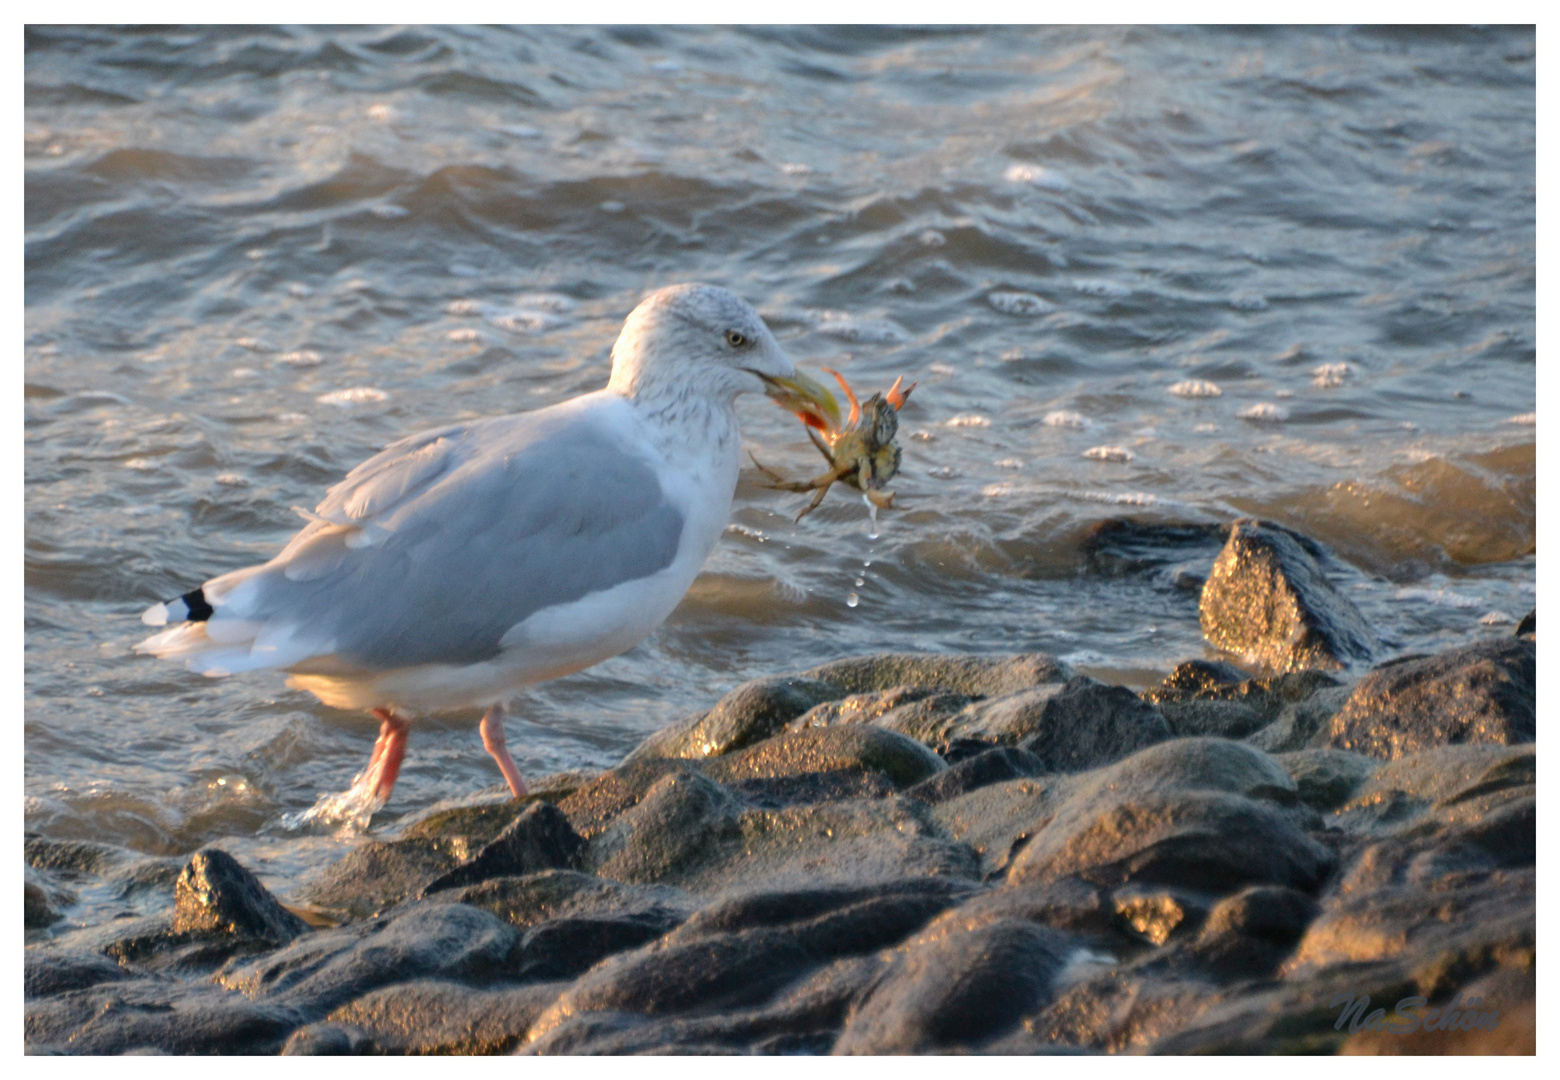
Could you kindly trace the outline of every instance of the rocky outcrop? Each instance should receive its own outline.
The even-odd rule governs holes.
[[[736,690],[695,724],[710,751],[669,736],[601,775],[540,782],[536,798],[444,808],[363,844],[300,891],[312,930],[226,854],[207,849],[166,880],[167,912],[56,935],[26,950],[26,1036],[31,1053],[692,1053],[1504,1052],[1532,1046],[1537,752],[1515,723],[1478,742],[1467,716],[1511,715],[1527,639],[1382,668],[1353,688],[1313,671],[1253,677],[1225,665],[1191,662],[1142,695],[1094,682],[1035,655],[993,661],[895,656],[854,660]],[[1370,998],[1371,1009],[1414,997],[1450,1015],[1473,996],[1501,1015],[1492,1030],[1383,1031],[1329,1003]],[[1354,730],[1400,733],[1389,749],[1311,745],[1269,754],[1257,742],[1266,733],[1286,748],[1319,716]],[[29,860],[96,858],[40,847]],[[1414,674],[1383,696],[1368,688]]]
[[[1231,525],[1227,540],[1202,590],[1199,613],[1203,635],[1215,647],[1245,659],[1254,666],[1281,672],[1311,669],[1335,670],[1371,660],[1384,651],[1383,643],[1352,602],[1333,586],[1317,561],[1322,552],[1315,543],[1270,523],[1242,518]]]
[[[1534,643],[1517,637],[1483,642],[1437,656],[1401,660],[1378,668],[1364,677],[1332,719],[1326,732],[1329,746],[1390,759],[1432,746],[1463,743],[1515,744],[1535,741],[1536,733],[1536,656]]]

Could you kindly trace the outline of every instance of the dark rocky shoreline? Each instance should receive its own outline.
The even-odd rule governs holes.
[[[1142,694],[1080,675],[1048,656],[873,655],[747,683],[702,714],[656,734],[612,771],[548,778],[526,800],[442,809],[357,848],[283,905],[229,855],[198,852],[177,876],[170,913],[64,933],[26,949],[26,1037],[32,1053],[1454,1053],[1532,1053],[1535,1017],[1535,638],[1531,615],[1517,633],[1425,658],[1389,652],[1325,574],[1326,551],[1270,523],[1242,522],[1223,533],[1225,547],[1201,586],[1204,633],[1260,673],[1194,659]],[[28,925],[46,924],[68,876],[92,872],[94,848],[29,837]],[[1425,1029],[1406,1034],[1372,1019],[1407,998],[1423,998]]]

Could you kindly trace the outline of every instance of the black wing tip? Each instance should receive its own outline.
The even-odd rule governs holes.
[[[207,621],[214,613],[214,609],[205,598],[202,588],[198,587],[178,598],[184,603],[188,609],[187,621]]]

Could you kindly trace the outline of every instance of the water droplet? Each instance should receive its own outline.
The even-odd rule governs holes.
[[[878,539],[879,533],[877,527],[878,507],[863,494],[863,501],[868,507],[871,524],[869,528],[868,537],[873,540]]]
[[[870,558],[863,561],[863,567],[869,567],[872,565],[872,561]]]
[[[854,580],[854,584],[857,588],[864,586],[864,578],[859,576]]]
[[[854,608],[858,606],[860,599],[857,593],[851,591],[846,598],[846,605],[850,608]]]

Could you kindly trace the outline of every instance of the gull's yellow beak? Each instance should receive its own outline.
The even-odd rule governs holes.
[[[766,394],[784,408],[796,414],[804,423],[827,432],[840,430],[842,417],[838,401],[826,387],[797,369],[791,377],[782,378],[762,376],[766,385]]]

